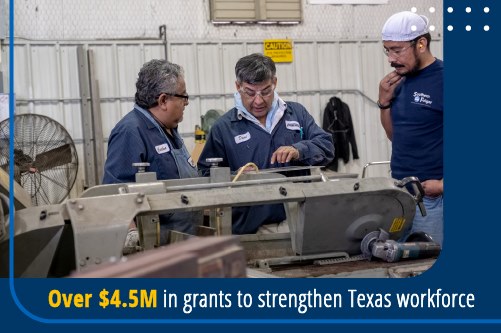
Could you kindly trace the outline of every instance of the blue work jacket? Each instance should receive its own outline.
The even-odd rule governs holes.
[[[174,148],[173,146],[159,130],[157,126],[146,117],[138,108],[135,108],[118,122],[111,132],[108,143],[108,151],[104,171],[103,184],[135,182],[135,175],[137,172],[137,168],[132,166],[132,163],[143,162],[147,162],[151,164],[146,171],[156,172],[157,179],[161,180],[185,178],[180,176],[174,156],[171,152]],[[178,147],[184,147],[184,144],[176,129],[172,129]],[[197,176],[196,166],[192,165],[193,176]],[[189,159],[189,155],[185,158]]]
[[[286,102],[286,109],[281,119],[270,134],[263,128],[243,117],[236,108],[230,110],[215,122],[211,129],[206,143],[198,161],[199,173],[204,176],[210,175],[210,165],[205,159],[219,157],[224,160],[218,166],[229,167],[233,173],[247,163],[252,161],[261,169],[289,166],[325,165],[332,161],[334,154],[334,148],[331,135],[318,126],[313,118],[301,104],[294,102]],[[281,222],[286,218],[283,204],[275,204],[233,208],[232,220],[234,234],[242,234],[255,233],[261,225]],[[294,146],[299,152],[299,159],[286,164],[271,164],[271,155],[281,146]]]
[[[107,158],[104,171],[103,184],[135,182],[135,175],[138,169],[131,164],[144,161],[151,164],[145,171],[156,172],[157,179],[161,180],[185,178],[198,176],[198,172],[176,128],[172,129],[173,137],[169,138],[146,110],[142,109],[136,105],[133,110],[123,117],[112,130],[109,138]],[[159,215],[162,229],[161,238],[161,244],[167,243],[168,229],[192,234],[196,233],[196,225],[201,223],[202,216],[201,212],[179,212]],[[172,140],[176,141],[174,145]]]

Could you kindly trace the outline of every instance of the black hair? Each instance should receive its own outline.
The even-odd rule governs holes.
[[[256,53],[243,57],[237,61],[235,68],[235,72],[236,78],[239,83],[245,82],[251,84],[259,83],[274,78],[276,73],[276,69],[274,61],[269,57],[259,53]]]

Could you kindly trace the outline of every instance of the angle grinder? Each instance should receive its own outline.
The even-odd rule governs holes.
[[[437,243],[427,234],[423,232],[417,232],[410,234],[404,242],[399,242],[389,239],[389,233],[382,229],[379,230],[368,233],[363,239],[361,243],[361,252],[369,259],[376,257],[388,262],[396,262],[405,259],[418,259],[434,257],[439,255],[442,247]]]

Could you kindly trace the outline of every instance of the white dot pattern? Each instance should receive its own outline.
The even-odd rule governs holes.
[[[465,26],[465,30],[469,32],[473,30],[472,25],[468,24],[466,25]],[[472,7],[467,7],[464,9],[467,14],[473,13],[471,12],[473,11]],[[447,7],[447,12],[451,14],[455,11],[453,7]],[[490,12],[490,8],[488,7],[483,7],[483,12],[486,14]],[[486,24],[486,25],[483,26],[483,30],[486,32],[490,30],[490,26]],[[453,25],[448,25],[447,28],[448,31],[453,31],[454,29]],[[429,10],[431,13],[435,11],[435,7],[430,7]],[[434,32],[435,28],[434,26],[430,26],[429,30]]]

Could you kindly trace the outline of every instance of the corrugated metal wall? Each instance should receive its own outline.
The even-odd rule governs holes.
[[[53,118],[65,127],[77,144],[81,164],[73,195],[82,191],[84,174],[83,143],[80,91],[78,73],[77,48],[80,44],[87,50],[93,50],[101,102],[103,135],[106,139],[115,123],[132,108],[137,73],[143,63],[151,58],[164,58],[165,50],[161,40],[146,40],[142,39],[101,41],[40,41],[17,39],[15,43],[15,85],[17,105],[16,113],[39,113]],[[350,106],[361,160],[352,161],[347,165],[340,164],[340,172],[360,173],[367,162],[390,159],[390,145],[379,122],[379,111],[375,104],[380,79],[391,70],[382,51],[382,45],[378,38],[294,38],[294,62],[289,64],[277,64],[278,78],[277,92],[286,100],[297,101],[303,103],[320,125],[325,106],[330,97],[337,95]],[[189,150],[194,146],[194,126],[201,123],[200,116],[210,109],[227,110],[233,106],[234,79],[234,65],[240,57],[253,52],[263,52],[262,39],[206,40],[188,38],[184,40],[169,40],[167,46],[169,60],[185,67],[188,94],[193,97],[185,111],[184,121],[179,126]],[[442,40],[435,33],[431,48],[436,57],[442,58]],[[380,166],[368,169],[368,176],[387,175],[387,168]],[[8,47],[2,47],[2,68],[8,68]],[[410,9],[406,7],[398,10]]]

